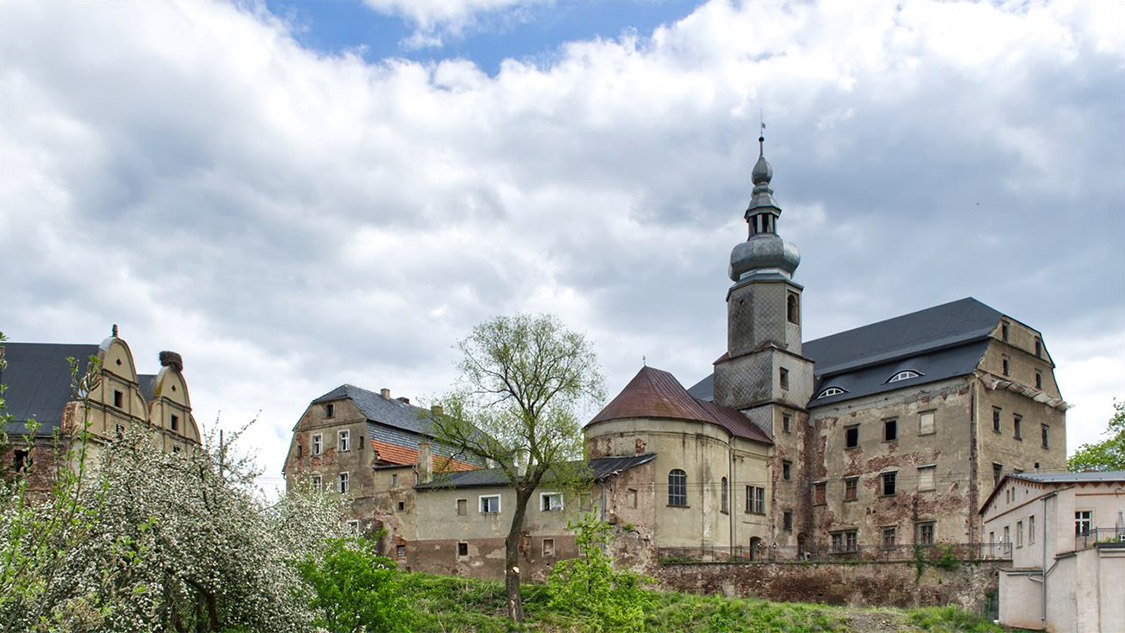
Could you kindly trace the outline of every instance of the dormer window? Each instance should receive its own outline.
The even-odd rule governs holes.
[[[820,392],[817,396],[818,399],[823,398],[839,395],[846,393],[844,389],[834,386],[830,386]]]
[[[913,370],[903,370],[892,376],[887,382],[892,383],[919,377],[923,374]]]

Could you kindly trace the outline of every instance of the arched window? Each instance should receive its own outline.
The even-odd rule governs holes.
[[[721,478],[721,512],[729,512],[728,499],[729,499],[728,492],[728,482],[726,477]]]
[[[897,373],[886,382],[891,383],[918,377],[921,375],[919,372],[912,370],[905,370]]]
[[[686,472],[680,469],[674,469],[669,472],[668,479],[669,488],[668,497],[668,505],[686,507],[687,503],[686,491],[687,479]]]
[[[787,300],[787,321],[794,324],[799,324],[799,304],[797,295],[794,293],[789,293]]]
[[[817,398],[824,398],[839,395],[846,393],[846,391],[838,387],[832,386],[825,389],[819,394],[818,393]]]

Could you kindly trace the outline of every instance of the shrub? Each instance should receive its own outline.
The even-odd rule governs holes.
[[[315,591],[311,606],[317,611],[315,623],[333,633],[380,632],[409,631],[410,611],[405,602],[394,562],[390,559],[376,554],[373,543],[368,540],[335,539],[330,543],[326,552],[319,560],[308,558],[298,565],[301,576]]]

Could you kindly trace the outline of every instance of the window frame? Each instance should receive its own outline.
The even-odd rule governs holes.
[[[820,481],[812,483],[813,489],[813,497],[812,501],[814,506],[827,505],[827,481]]]
[[[915,536],[917,545],[928,546],[932,546],[936,541],[936,521],[920,521],[915,524]]]
[[[828,386],[821,390],[821,392],[815,397],[818,399],[830,397],[847,393],[847,390],[837,386]]]
[[[921,377],[925,375],[918,371],[911,369],[906,369],[897,372],[886,381],[886,384],[894,383]]]
[[[1088,536],[1093,528],[1093,519],[1094,513],[1092,509],[1088,509],[1084,510],[1075,510],[1075,536]],[[1082,532],[1082,527],[1083,523],[1085,528]],[[1081,515],[1086,515],[1083,517],[1079,516]]]
[[[1002,423],[1001,419],[1002,413],[1002,408],[998,407],[992,407],[993,417],[993,431],[998,434],[1002,432]]]
[[[1022,415],[1017,413],[1013,413],[1013,435],[1014,439],[1022,441]]]
[[[350,436],[350,429],[342,429],[337,431],[338,439],[337,448],[338,452],[349,452],[351,447]]]
[[[880,486],[881,496],[886,497],[891,497],[896,496],[898,491],[897,480],[898,470],[880,472]],[[888,485],[888,481],[891,492],[887,493]]]
[[[789,378],[789,370],[784,367],[779,367],[779,383],[780,389],[784,390],[788,390],[790,385]]]
[[[897,426],[898,418],[890,418],[883,420],[883,433],[884,437],[882,441],[887,442],[898,441],[898,428]]]
[[[1049,435],[1050,425],[1045,423],[1041,423],[1041,447],[1044,449],[1050,449],[1050,440]]]
[[[337,474],[337,491],[341,494],[348,494],[350,491],[350,471],[343,471]]]
[[[502,511],[502,495],[497,493],[492,494],[486,494],[478,495],[478,513],[484,515],[499,515]],[[496,509],[490,511],[485,509],[485,499],[496,499]]]
[[[918,475],[918,492],[927,492],[936,490],[936,464],[929,464],[927,465],[921,465],[917,467]],[[928,487],[923,487],[925,479],[924,472],[928,474],[929,482]]]
[[[930,410],[919,412],[919,436],[923,436],[936,434],[936,410]],[[925,419],[929,418],[929,430],[926,430]]]
[[[785,481],[792,481],[792,462],[789,460],[782,460],[782,479]]]
[[[858,500],[858,493],[860,476],[844,477],[845,489],[844,502],[853,502]]]
[[[331,419],[335,417],[334,404],[332,403],[327,403],[323,405],[324,407],[324,417],[327,419]]]
[[[545,491],[540,493],[540,512],[562,512],[564,509],[564,495],[560,492]],[[551,500],[557,498],[558,502],[558,506],[554,507]]]
[[[323,434],[319,433],[311,435],[311,455],[318,456],[323,454]]]
[[[844,427],[845,440],[844,447],[847,450],[858,448],[860,443],[859,432],[859,424],[853,424]]]
[[[765,488],[761,487],[748,485],[746,488],[746,496],[747,500],[746,509],[747,514],[765,515]]]
[[[687,474],[685,470],[677,468],[669,471],[668,476],[668,494],[667,505],[670,507],[689,507],[687,499]]]
[[[555,546],[555,542],[554,538],[543,538],[541,542],[541,554],[543,558],[554,558],[557,556]],[[550,551],[548,553],[548,543]]]
[[[787,532],[793,532],[793,514],[791,510],[784,510],[783,513],[783,530]]]
[[[313,491],[318,493],[323,492],[323,479],[321,474],[317,473],[310,474],[310,486]]]
[[[459,498],[455,500],[455,516],[468,516],[467,507],[468,498]],[[462,508],[465,510],[462,512]]]
[[[880,528],[881,546],[883,550],[891,550],[897,547],[897,526],[885,526]],[[888,540],[888,534],[890,538]]]
[[[469,543],[466,541],[460,541],[457,543],[456,556],[457,560],[465,560],[469,558]]]

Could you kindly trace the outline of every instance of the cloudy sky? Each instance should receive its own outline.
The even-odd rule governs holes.
[[[593,339],[613,394],[638,370],[644,357],[690,386],[724,349],[726,270],[731,247],[743,239],[760,113],[764,113],[783,236],[801,247],[806,338],[814,338],[970,295],[1044,332],[1070,412],[1069,446],[1096,439],[1125,383],[1125,11],[1118,2],[975,4],[966,3],[588,2],[509,0],[374,0],[317,4],[281,0],[243,3],[0,2],[0,329],[16,341],[97,342],[117,323],[145,372],[155,372],[161,348],[182,352],[198,421],[234,429],[261,411],[249,439],[275,485],[293,425],[310,400],[344,382],[421,399],[447,390],[454,378],[454,344],[472,325],[496,314],[550,311]]]

